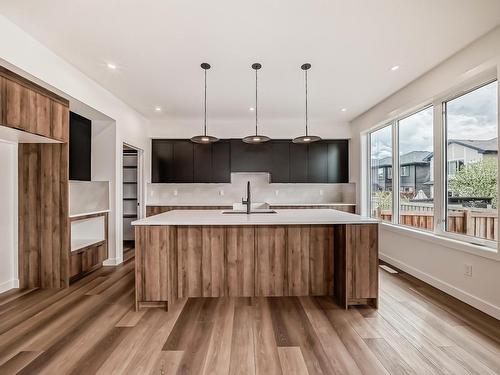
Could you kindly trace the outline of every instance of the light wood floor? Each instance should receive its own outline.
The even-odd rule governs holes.
[[[370,308],[341,310],[328,298],[270,298],[190,299],[179,303],[168,313],[159,308],[133,312],[133,259],[121,267],[101,269],[64,290],[11,291],[0,295],[0,374],[173,374],[177,372],[189,374],[398,374],[500,374],[500,322],[489,317],[405,274],[392,275],[380,270],[381,300],[378,312]]]

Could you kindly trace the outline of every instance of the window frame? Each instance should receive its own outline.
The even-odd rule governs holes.
[[[387,122],[385,122],[374,128],[369,132],[367,134],[366,150],[367,152],[367,171],[369,171],[367,179],[367,197],[366,199],[368,212],[366,216],[371,217],[372,209],[372,197],[371,195],[373,183],[372,174],[371,155],[372,147],[371,149],[372,141],[372,134],[379,130],[384,128],[393,126],[394,120]],[[394,193],[392,195],[392,204],[394,208]],[[392,180],[392,190],[394,191],[394,180]],[[393,129],[391,129],[391,137],[393,137]],[[391,221],[392,223],[394,220],[394,214]],[[387,221],[380,220],[384,223],[387,223]],[[385,171],[384,169],[384,180],[385,178]],[[378,177],[378,170],[377,175]]]
[[[369,171],[371,167],[371,134],[376,131],[387,126],[392,126],[392,170],[400,170],[399,155],[399,121],[432,106],[433,108],[433,168],[434,228],[430,230],[399,224],[399,196],[400,184],[399,173],[392,176],[393,198],[392,223],[381,221],[382,225],[392,228],[396,231],[402,231],[416,237],[425,236],[429,238],[433,237],[444,243],[449,243],[449,247],[462,251],[492,259],[500,260],[500,238],[496,241],[489,240],[446,231],[447,205],[447,177],[448,169],[446,155],[447,150],[446,134],[446,120],[445,103],[464,95],[493,82],[498,81],[498,103],[499,120],[497,126],[498,137],[500,141],[500,80],[497,76],[496,71],[490,70],[481,73],[422,104],[409,111],[396,114],[373,128],[365,132],[368,155],[365,161]],[[371,202],[371,176],[370,174],[366,191],[368,212],[369,217],[372,211]],[[498,165],[497,178],[499,178],[500,164],[500,151],[497,155],[499,161]],[[498,186],[500,197],[500,180]],[[397,109],[390,114],[397,113]],[[496,208],[500,212],[500,206]]]
[[[447,137],[447,118],[446,103],[475,91],[494,82],[498,83],[498,79],[496,78],[486,80],[480,83],[476,82],[468,87],[464,87],[455,95],[451,95],[441,100],[441,117],[442,121],[441,126],[443,130],[442,135],[442,139],[443,147],[441,151],[442,153],[442,163],[444,163],[441,168],[442,178],[442,185],[443,191],[441,195],[442,203],[441,202],[442,209],[440,221],[439,234],[452,239],[469,243],[474,245],[481,246],[491,249],[495,249],[499,252],[499,241],[494,241],[478,237],[468,236],[464,234],[451,232],[447,230],[448,206],[448,185],[449,169],[447,157],[448,152]],[[499,170],[497,167],[497,188],[499,184]],[[497,120],[497,136],[500,127]],[[457,165],[457,172],[459,167],[459,159],[456,159]],[[500,110],[498,100],[497,102],[497,111]],[[497,159],[499,154],[497,151]],[[498,214],[498,207],[497,208],[497,216]],[[498,91],[497,93],[497,100],[498,98]]]

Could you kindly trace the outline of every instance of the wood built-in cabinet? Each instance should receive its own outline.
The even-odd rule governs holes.
[[[58,141],[57,143],[19,143],[18,148],[18,256],[19,284],[20,288],[62,288],[69,285],[69,246],[68,151],[69,101],[42,87],[0,66],[0,126],[9,127],[18,131],[34,134]]]
[[[0,66],[0,124],[8,127],[35,134],[67,143],[69,135],[69,104],[67,100]]]

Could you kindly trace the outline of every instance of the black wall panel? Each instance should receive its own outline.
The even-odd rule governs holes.
[[[91,181],[91,147],[92,127],[91,120],[70,111],[69,147],[69,180]]]

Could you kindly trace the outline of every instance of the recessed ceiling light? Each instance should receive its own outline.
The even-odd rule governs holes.
[[[254,111],[256,109],[254,107],[250,107],[249,109],[250,111]]]
[[[401,67],[398,65],[393,66],[391,67],[391,71],[395,71],[399,69]]]
[[[159,106],[157,106],[154,108],[156,112],[161,112],[162,110],[163,109]]]
[[[115,64],[111,63],[107,63],[107,67],[112,70],[115,70],[117,67]]]
[[[347,110],[347,108],[342,108],[341,110],[342,112],[346,112]]]

